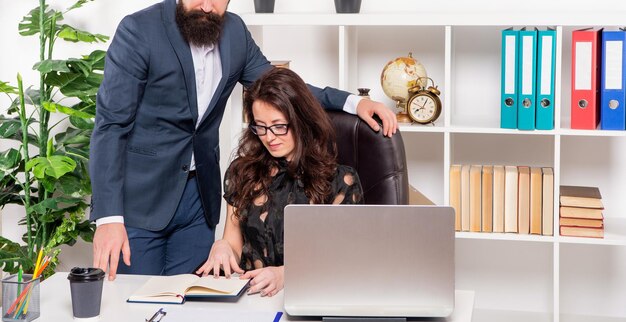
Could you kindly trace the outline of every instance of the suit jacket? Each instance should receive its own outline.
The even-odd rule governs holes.
[[[222,65],[222,77],[208,107],[197,128],[198,114],[195,73],[190,48],[181,35],[175,21],[176,0],[166,0],[124,18],[120,23],[107,53],[103,81],[98,92],[95,125],[91,141],[90,166],[92,189],[91,220],[107,216],[123,215],[126,225],[151,230],[161,230],[171,221],[185,188],[192,152],[194,156],[201,200],[208,224],[213,227],[219,222],[221,202],[221,181],[219,163],[219,128],[227,101],[237,81],[248,87],[266,71],[272,67],[260,51],[240,17],[232,13],[226,12],[218,47]],[[332,88],[321,89],[308,86],[326,109],[341,109],[349,94]]]

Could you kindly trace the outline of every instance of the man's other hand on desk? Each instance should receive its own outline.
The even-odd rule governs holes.
[[[131,256],[127,233],[123,223],[110,223],[97,226],[93,242],[93,266],[102,269],[106,272],[109,266],[109,280],[114,280],[116,276],[116,273],[119,261],[120,251],[123,255],[123,260],[126,265],[130,266],[130,254]]]

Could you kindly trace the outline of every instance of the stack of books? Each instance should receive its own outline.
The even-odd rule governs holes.
[[[560,235],[565,236],[584,237],[603,238],[604,236],[603,205],[600,190],[596,187],[570,186],[560,186]]]
[[[450,169],[450,204],[455,210],[455,231],[531,234],[553,236],[554,209],[554,183],[553,169],[548,167],[511,166],[497,165],[467,165],[453,164]]]

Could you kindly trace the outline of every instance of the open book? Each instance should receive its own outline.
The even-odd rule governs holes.
[[[249,279],[239,279],[236,275],[228,279],[222,276],[216,279],[212,276],[200,277],[193,274],[181,274],[172,276],[153,276],[129,297],[127,301],[132,302],[157,303],[167,303],[182,304],[186,298],[195,297],[200,298],[223,297],[236,297],[242,294],[249,284]]]

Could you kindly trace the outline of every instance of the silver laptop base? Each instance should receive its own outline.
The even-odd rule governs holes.
[[[408,320],[405,318],[401,318],[381,317],[375,318],[355,317],[324,317],[322,322],[405,322]]]

